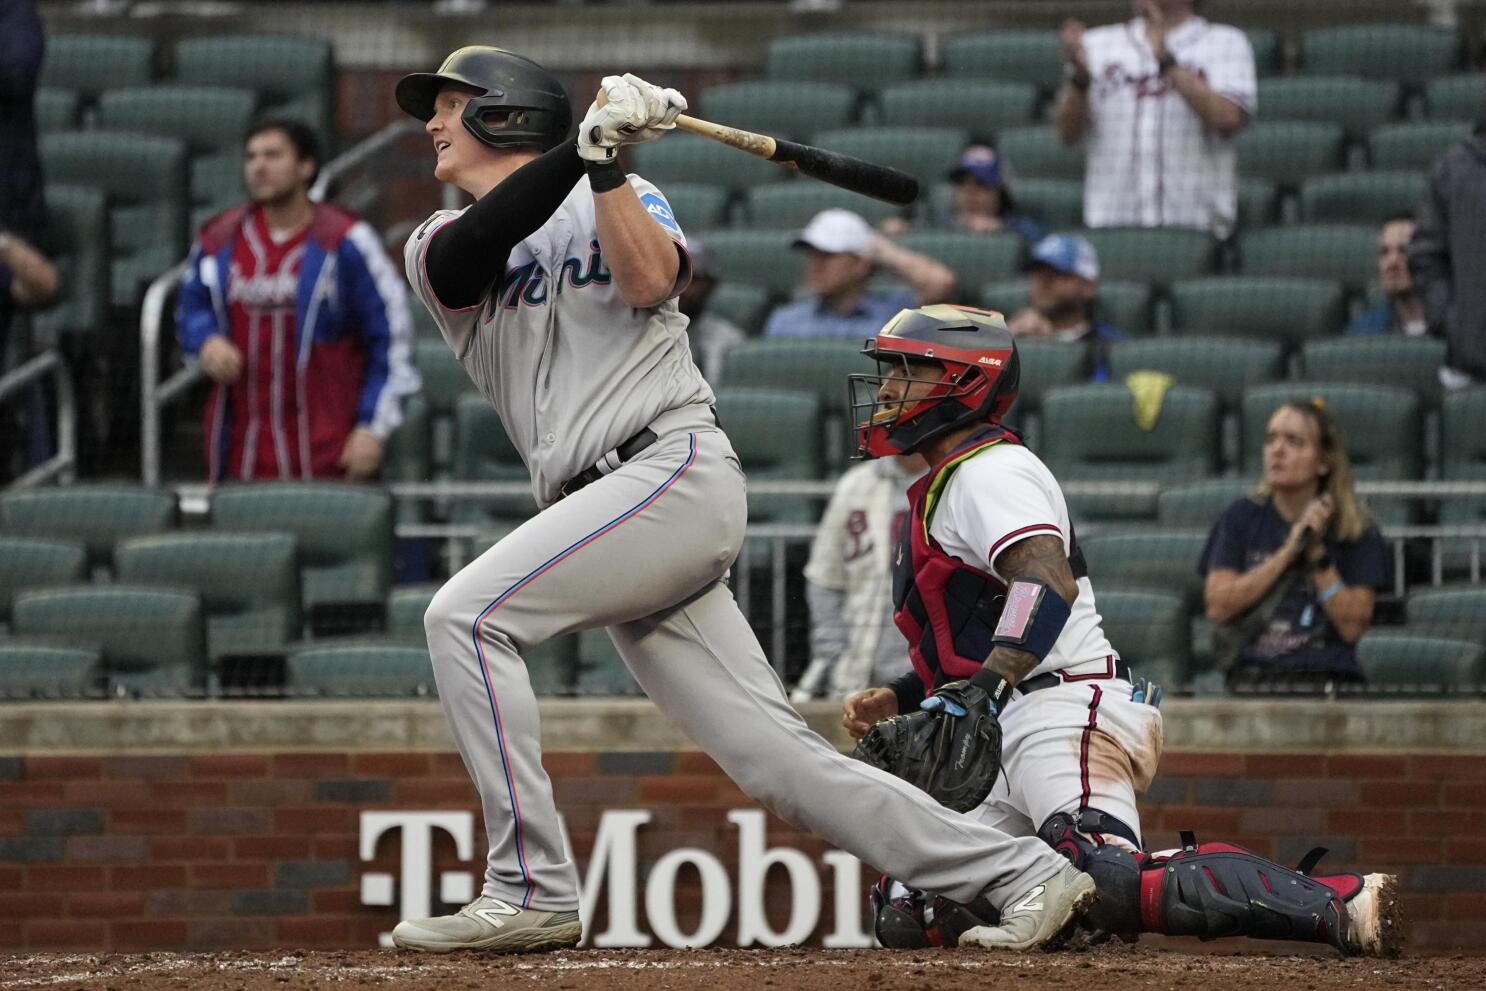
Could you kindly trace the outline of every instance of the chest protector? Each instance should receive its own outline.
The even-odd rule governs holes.
[[[938,498],[960,464],[989,447],[1001,443],[1022,444],[1019,433],[996,424],[974,434],[910,488],[911,518],[900,534],[893,571],[894,622],[908,641],[911,662],[921,681],[930,690],[947,681],[968,677],[981,668],[991,650],[993,637],[1004,603],[1005,584],[995,577],[945,552],[928,533]],[[1070,535],[1070,565],[1076,579],[1087,575],[1075,535]]]

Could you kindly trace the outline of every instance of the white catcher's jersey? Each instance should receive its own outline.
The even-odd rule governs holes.
[[[1054,477],[1037,456],[1023,446],[1007,443],[989,446],[958,466],[946,486],[930,523],[930,533],[944,551],[1005,581],[1007,577],[995,569],[996,559],[1008,547],[1022,539],[1038,535],[1059,535],[1067,554],[1071,524],[1064,496]],[[1029,675],[1086,666],[1103,670],[1114,651],[1103,632],[1089,579],[1078,579],[1079,594],[1071,607],[1071,616],[1049,655]]]
[[[409,237],[404,250],[407,277],[475,385],[495,410],[530,472],[537,504],[543,508],[558,500],[560,486],[650,424],[660,413],[692,404],[711,405],[715,397],[691,358],[685,330],[687,323],[674,298],[653,309],[633,309],[623,302],[604,263],[597,237],[593,199],[587,176],[581,178],[551,218],[512,250],[503,276],[477,305],[461,309],[444,308],[430,288],[424,264],[427,248],[439,229],[464,211],[438,210]],[[653,218],[684,248],[686,240],[664,197],[654,185],[632,174],[627,179]]]

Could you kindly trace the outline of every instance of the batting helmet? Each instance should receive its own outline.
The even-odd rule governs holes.
[[[572,125],[572,111],[566,95],[559,82],[538,63],[505,50],[488,46],[468,46],[451,53],[435,73],[415,73],[402,77],[394,91],[399,106],[411,116],[427,122],[434,114],[436,97],[444,84],[457,83],[479,90],[464,106],[462,120],[467,130],[488,147],[503,148],[534,145],[546,151],[566,140]]]
[[[1000,312],[947,304],[937,304],[899,311],[867,345],[862,353],[878,362],[878,374],[849,374],[849,398],[858,435],[857,458],[869,458],[910,453],[919,450],[928,441],[965,426],[981,422],[998,423],[1018,396],[1019,360],[1013,338]],[[889,379],[912,380],[929,386],[922,395],[908,395],[901,401],[880,398],[881,385]],[[909,364],[937,366],[939,376],[931,380],[911,374]]]

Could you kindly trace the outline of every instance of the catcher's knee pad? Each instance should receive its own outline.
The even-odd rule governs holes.
[[[1047,819],[1038,830],[1039,837],[1068,859],[1074,866],[1092,877],[1098,889],[1099,899],[1085,917],[1086,923],[1099,932],[1126,935],[1142,932],[1140,895],[1143,854],[1133,853],[1123,846],[1107,841],[1106,837],[1121,839],[1138,849],[1140,842],[1134,830],[1119,819],[1090,807],[1075,813],[1057,813]]]

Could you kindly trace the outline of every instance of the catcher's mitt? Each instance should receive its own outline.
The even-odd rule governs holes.
[[[955,681],[942,686],[929,701],[939,700],[931,712],[922,710],[877,722],[860,741],[851,756],[915,785],[954,811],[967,812],[981,805],[989,794],[999,774],[1001,731],[996,713],[989,704],[986,692],[967,681]]]

